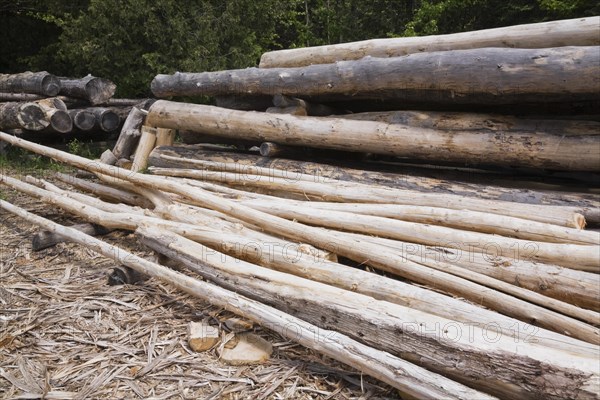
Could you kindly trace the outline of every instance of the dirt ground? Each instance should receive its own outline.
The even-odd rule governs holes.
[[[131,285],[108,286],[107,273],[116,266],[114,262],[74,244],[63,243],[39,252],[31,252],[31,238],[39,229],[4,211],[0,211],[0,398],[94,399],[398,399],[396,391],[345,366],[257,327],[252,329],[273,344],[274,350],[271,360],[264,364],[248,366],[228,366],[218,358],[218,348],[202,353],[194,353],[187,344],[187,322],[204,320],[217,325],[233,315],[189,296],[153,279]],[[83,222],[28,197],[0,188],[2,198],[34,213],[66,225]],[[150,259],[153,255],[126,232],[114,232],[102,238]],[[17,172],[3,170],[12,175]]]

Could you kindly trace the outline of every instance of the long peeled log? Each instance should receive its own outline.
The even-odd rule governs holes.
[[[421,53],[389,58],[370,58],[293,68],[253,68],[214,72],[192,73],[178,73],[171,75],[157,75],[152,82],[151,89],[156,97],[205,95],[210,96],[239,94],[266,95],[280,94],[305,98],[316,102],[351,101],[368,99],[423,104],[461,105],[542,103],[596,100],[600,87],[600,54],[598,46],[582,47],[563,47],[535,49],[488,48]]]
[[[492,399],[492,397],[476,391],[384,352],[364,345],[340,333],[323,329],[281,311],[209,283],[197,280],[163,266],[154,263],[71,228],[65,227],[30,213],[0,199],[0,207],[28,221],[60,235],[68,239],[144,274],[154,277],[198,298],[247,318],[276,332],[289,339],[353,367],[395,387],[408,395],[426,399],[436,399],[440,398],[457,399],[475,398]],[[315,340],[315,331],[328,340]],[[292,325],[295,329],[286,329]]]
[[[92,105],[103,104],[107,102],[114,94],[116,90],[116,85],[112,82],[106,79],[95,77],[89,75],[81,79],[59,78],[61,86],[60,94],[74,98],[84,99]]]
[[[141,136],[141,128],[144,122],[146,112],[137,107],[133,107],[126,118],[116,143],[112,151],[116,159],[128,159],[133,154]]]
[[[56,76],[44,71],[42,72],[25,72],[17,74],[0,74],[0,92],[22,93],[42,95],[48,97],[55,96],[59,93],[61,86],[60,81]]]
[[[302,194],[306,197],[326,201],[359,203],[417,205],[462,210],[470,210],[514,217],[581,229],[586,225],[584,219],[574,208],[557,206],[545,206],[470,198],[449,194],[424,193],[408,190],[388,188],[349,182],[343,182],[318,178],[318,183],[296,178],[288,178],[230,172],[174,169],[150,168],[153,174],[193,178],[201,180],[218,182],[235,185]],[[272,174],[278,171],[272,169]]]
[[[314,297],[324,299],[335,291],[329,287],[311,284],[318,295],[308,288],[300,289],[301,279],[288,277],[289,281],[283,283],[286,301],[280,297],[271,295],[262,281],[263,275],[257,268],[238,260],[227,258],[198,244],[168,232],[143,228],[138,231],[144,242],[157,251],[177,260],[198,273],[227,287],[233,287],[245,294],[259,298],[280,308],[301,314],[310,321],[326,326],[343,325],[345,321],[355,321],[341,329],[350,331],[362,341],[398,352],[406,359],[421,363],[427,368],[486,391],[496,396],[527,398],[538,395],[553,397],[544,389],[530,387],[524,390],[515,375],[524,372],[520,358],[527,355],[532,356],[537,346],[528,344],[519,347],[518,352],[513,353],[504,346],[513,349],[514,344],[496,342],[491,347],[488,341],[456,336],[449,348],[437,347],[444,340],[436,333],[414,335],[414,331],[405,327],[409,323],[431,328],[430,316],[406,307],[400,315],[391,311],[384,319],[371,315],[374,309],[365,303],[358,305],[360,318],[351,318],[355,312],[349,304],[361,296],[355,294],[344,296],[339,292],[329,306],[340,309],[332,321],[320,312],[324,302]],[[461,362],[473,367],[468,377],[453,365],[448,364],[447,359],[460,348]],[[393,323],[394,319],[402,319],[401,327],[391,338],[384,333]],[[554,363],[552,351],[545,347],[539,347],[544,350],[544,362]],[[490,358],[490,354],[497,354],[496,346],[503,349],[504,356]],[[472,380],[481,373],[487,376],[486,382]],[[505,375],[493,366],[500,361]],[[276,287],[281,283],[268,279],[269,285]],[[480,330],[475,327],[474,336],[479,336]],[[363,318],[372,321],[365,325]],[[425,344],[427,351],[420,349]],[[496,372],[490,374],[490,367]],[[401,331],[401,339],[396,338]]]
[[[193,131],[230,138],[242,137],[246,140],[271,141],[278,143],[329,149],[403,156],[428,160],[456,162],[471,162],[487,164],[508,165],[565,170],[594,171],[600,169],[600,158],[596,152],[600,143],[600,136],[596,135],[563,137],[528,133],[513,134],[508,137],[494,133],[475,133],[467,131],[446,132],[397,124],[391,124],[369,121],[351,121],[339,118],[300,117],[291,115],[248,112],[224,109],[212,106],[182,103],[159,100],[151,106],[146,123],[152,126]]]
[[[368,56],[384,58],[401,56],[413,53],[492,47],[503,48],[541,48],[567,46],[587,46],[600,44],[598,29],[600,22],[600,17],[582,18],[513,26],[443,35],[438,35],[384,39],[376,39],[331,45],[272,51],[263,54],[260,61],[260,68],[289,67],[307,66],[313,64],[324,64],[344,60],[355,60]]]
[[[492,200],[501,200],[519,203],[556,205],[581,206],[580,213],[589,215],[591,210],[597,210],[600,206],[600,201],[588,194],[565,192],[554,192],[526,189],[520,183],[518,189],[486,184],[492,179],[489,175],[479,174],[471,171],[467,174],[436,177],[422,173],[423,171],[407,173],[405,167],[400,171],[382,171],[367,163],[358,163],[339,159],[315,162],[282,158],[268,158],[249,153],[233,152],[225,148],[217,149],[199,145],[189,145],[177,144],[176,146],[155,148],[149,157],[149,165],[156,167],[175,168],[207,168],[206,162],[218,163],[224,166],[235,162],[238,173],[257,174],[261,169],[274,170],[285,170],[287,178],[296,180],[301,175],[312,175],[313,181],[336,180],[356,182],[432,193],[457,194],[467,197],[474,197]],[[294,149],[296,154],[301,147],[283,146],[287,149]]]
[[[365,255],[369,254],[366,263],[380,269],[400,275],[408,279],[466,297],[481,298],[481,287],[465,280],[412,262],[403,258],[402,253],[380,245],[374,245],[370,242],[338,235],[333,243],[331,234],[319,228],[310,227],[267,214],[214,195],[206,191],[172,180],[140,174],[99,163],[91,163],[88,159],[56,150],[20,139],[0,132],[0,138],[10,143],[90,171],[108,175],[140,185],[180,195],[204,207],[219,211],[255,225],[273,234],[304,242],[339,254],[361,263],[365,263]]]

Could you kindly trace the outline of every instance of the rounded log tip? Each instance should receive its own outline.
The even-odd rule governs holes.
[[[42,83],[42,91],[44,95],[52,97],[57,95],[60,91],[61,87],[60,81],[55,75],[48,74],[43,78]]]
[[[82,110],[74,114],[73,119],[74,124],[79,130],[84,131],[88,131],[92,130],[95,124],[95,117],[93,113],[83,110]]]
[[[102,104],[106,103],[114,94],[116,90],[116,85],[112,82],[106,79],[98,78],[93,78],[88,81],[85,86],[85,90],[88,97],[89,102],[93,105]]]
[[[51,116],[50,120],[50,124],[55,131],[61,133],[67,133],[72,131],[73,127],[73,122],[70,116],[66,111],[58,110]]]
[[[17,117],[20,123],[22,128],[33,131],[38,131],[44,129],[51,123],[46,119],[44,109],[40,105],[33,103],[28,103],[22,106],[21,106]]]
[[[119,116],[115,113],[111,111],[107,111],[100,116],[100,127],[103,131],[107,132],[111,132],[115,130],[119,127],[120,121]]]

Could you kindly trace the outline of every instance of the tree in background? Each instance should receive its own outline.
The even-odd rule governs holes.
[[[46,70],[62,76],[83,76],[89,73],[111,79],[117,83],[119,97],[149,96],[149,83],[156,74],[180,71],[208,71],[256,66],[262,52],[278,49],[329,44],[382,37],[447,33],[600,14],[597,1],[587,0],[288,0],[192,0],[188,1],[166,0],[88,0],[67,2],[62,0],[0,0],[0,25],[4,28],[0,43],[0,71]]]
[[[405,36],[440,34],[469,31],[513,25],[590,16],[600,14],[600,4],[594,0],[438,0],[424,1],[405,31]]]

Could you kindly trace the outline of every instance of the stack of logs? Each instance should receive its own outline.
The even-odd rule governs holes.
[[[596,176],[600,166],[600,122],[592,107],[600,101],[600,18],[587,18],[436,37],[390,39],[266,53],[258,69],[157,76],[151,85],[156,96],[213,95],[220,107],[157,100],[146,112],[131,112],[115,146],[99,163],[1,133],[1,140],[95,174],[94,180],[59,174],[60,186],[30,177],[22,181],[3,175],[0,183],[80,217],[85,223],[68,229],[0,200],[0,207],[43,227],[44,246],[61,238],[80,243],[135,270],[166,281],[183,290],[236,313],[389,384],[411,398],[593,399],[600,393],[600,232],[583,228],[600,223]],[[163,265],[145,260],[92,237],[117,228],[135,232],[140,241],[162,256]],[[172,145],[176,130],[188,144]],[[492,108],[509,114],[472,112]]]
[[[17,74],[0,74],[0,129],[31,138],[40,138],[71,134],[83,137],[87,135],[101,133],[109,134],[117,132],[133,106],[143,101],[136,99],[112,99],[116,89],[116,84],[108,80],[89,75],[81,79],[57,77],[47,72],[25,72]]]

